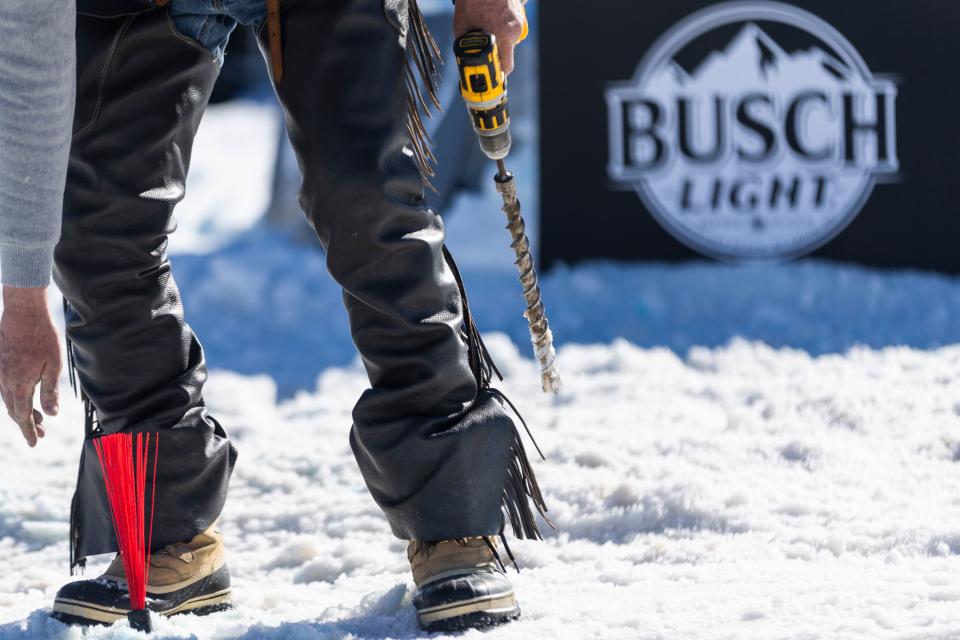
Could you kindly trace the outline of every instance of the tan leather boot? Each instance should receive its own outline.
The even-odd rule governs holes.
[[[187,612],[204,614],[225,608],[229,602],[231,593],[229,572],[225,562],[225,551],[221,534],[212,527],[187,542],[172,544],[152,554],[148,573],[147,606],[151,611],[167,616]],[[129,600],[122,560],[119,554],[98,579],[73,582],[63,587],[56,596],[53,609],[55,618],[71,624],[108,624],[125,617],[129,610]]]
[[[513,588],[506,575],[492,539],[476,537],[430,543],[411,541],[408,547],[408,555],[417,589],[413,601],[421,628],[427,631],[456,631],[471,628],[483,628],[510,621],[521,616]]]

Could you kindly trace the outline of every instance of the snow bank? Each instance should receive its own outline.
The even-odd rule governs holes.
[[[960,406],[954,393],[960,373],[960,349],[857,348],[844,355],[821,356],[739,340],[719,349],[694,348],[683,359],[668,349],[641,349],[621,339],[605,346],[568,346],[560,350],[568,391],[555,401],[538,393],[535,368],[504,335],[494,335],[488,345],[510,376],[504,386],[533,426],[548,460],[536,464],[557,526],[545,543],[514,543],[523,572],[515,578],[525,615],[523,621],[484,636],[494,638],[952,638],[960,634],[956,611],[960,597]],[[417,636],[402,542],[393,539],[356,470],[346,439],[352,403],[366,383],[361,369],[327,368],[314,389],[278,403],[272,380],[215,371],[207,395],[213,411],[230,427],[242,454],[223,523],[235,576],[237,609],[206,618],[179,617],[159,623],[158,638],[409,638]],[[6,559],[0,577],[0,638],[81,637],[46,618],[45,608],[66,576],[67,508],[74,478],[80,408],[70,401],[39,449],[27,454],[14,429],[0,429],[0,547]],[[132,637],[121,625],[85,637]]]

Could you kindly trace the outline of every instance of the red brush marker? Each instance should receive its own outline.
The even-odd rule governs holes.
[[[152,627],[149,611],[146,607],[146,596],[152,539],[152,530],[155,501],[157,463],[159,448],[159,434],[152,435],[154,440],[149,512],[145,512],[146,502],[146,484],[149,466],[151,434],[116,433],[95,439],[94,444],[101,467],[129,592],[130,608],[128,619],[132,628],[150,633]]]

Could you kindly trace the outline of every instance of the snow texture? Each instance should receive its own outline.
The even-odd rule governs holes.
[[[506,235],[491,186],[486,193],[463,196],[449,217],[450,244],[460,258],[480,327],[507,378],[502,387],[524,413],[548,459],[535,464],[557,527],[543,543],[513,543],[522,572],[514,577],[524,615],[521,621],[488,633],[470,632],[464,638],[733,639],[960,638],[960,351],[959,282],[919,272],[888,273],[815,262],[744,268],[712,264],[619,266],[598,264],[558,269],[543,281],[547,308],[559,341],[565,392],[555,399],[540,394]],[[236,609],[204,618],[178,617],[157,622],[156,638],[418,638],[403,542],[393,538],[360,478],[346,440],[352,405],[367,383],[350,341],[338,290],[326,274],[322,253],[257,224],[221,219],[189,207],[204,199],[225,216],[223,196],[238,206],[264,201],[269,173],[255,168],[226,195],[206,194],[236,140],[207,138],[209,153],[199,150],[183,216],[193,218],[174,239],[175,265],[190,319],[204,341],[212,369],[206,400],[239,445],[240,457],[223,523],[234,579]],[[49,620],[49,605],[67,573],[68,512],[81,436],[81,408],[70,399],[37,450],[27,450],[13,426],[0,428],[0,638],[139,638],[125,623],[85,632]],[[212,108],[203,127],[251,127],[267,146],[277,125],[271,112],[254,104]],[[518,150],[518,175],[529,212],[535,214],[535,165],[530,148]],[[253,148],[235,161],[256,163],[268,150]],[[87,575],[96,575],[109,558],[92,562]]]

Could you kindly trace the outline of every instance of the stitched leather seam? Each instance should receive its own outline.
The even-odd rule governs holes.
[[[140,11],[130,12],[125,12],[107,15],[92,13],[91,12],[77,11],[77,15],[80,15],[100,19],[109,19],[127,16],[136,16],[151,10],[149,9],[144,9]]]
[[[431,584],[448,578],[469,575],[473,575],[479,572],[486,573],[495,573],[496,569],[492,564],[488,564],[477,567],[458,569],[454,569],[442,572],[429,577],[416,586],[421,589]]]
[[[120,41],[138,14],[134,14],[129,16],[118,31],[111,45],[108,55],[101,72],[98,90],[98,96],[94,112],[89,123],[80,131],[73,136],[72,140],[76,141],[89,132],[95,125],[101,111],[107,75],[111,64]]]
[[[495,601],[508,598],[515,595],[515,591],[511,590],[510,591],[487,596],[482,596],[475,598],[423,609],[418,611],[418,615],[423,615],[457,609],[468,605]]]
[[[201,604],[205,602],[222,598],[231,595],[231,588],[226,589],[212,594],[196,597],[187,601],[175,608],[164,612],[161,614],[168,616],[174,615],[186,609],[189,605],[192,609],[194,605]]]
[[[61,603],[69,605],[73,605],[93,611],[110,614],[117,614],[121,616],[126,614],[128,610],[102,606],[79,600],[57,597],[54,604]],[[176,607],[172,609],[158,612],[162,615],[168,616],[177,613],[186,607],[222,597],[231,593],[231,589],[228,588],[211,594],[206,594],[189,599]]]
[[[72,605],[77,605],[83,608],[104,613],[124,615],[126,610],[110,607],[102,606],[80,600],[57,597],[54,603],[62,603]]]

